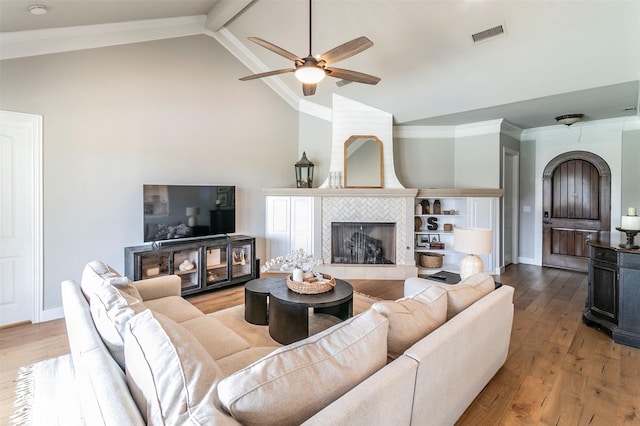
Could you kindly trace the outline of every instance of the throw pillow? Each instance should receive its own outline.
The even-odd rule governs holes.
[[[389,328],[387,341],[388,349],[388,360],[392,361],[401,355],[416,342],[426,336],[445,322],[447,313],[447,291],[435,286],[426,289],[410,298],[405,298],[394,301],[385,301],[376,303],[371,307],[389,319]]]
[[[140,300],[134,298],[126,293],[121,292],[113,286],[108,284],[104,284],[96,290],[90,300],[90,310],[95,326],[107,348],[121,368],[125,369],[124,352],[124,341],[125,327],[127,323],[132,317],[146,308]]]
[[[132,282],[126,277],[117,277],[107,278],[103,283],[111,285],[118,289],[121,293],[125,293],[136,299],[140,301],[143,300],[138,290]]]
[[[248,425],[298,425],[363,381],[386,364],[386,348],[388,320],[372,309],[306,339],[278,349],[260,360],[222,380],[218,386],[218,397],[224,408],[240,423]]]
[[[90,300],[91,296],[106,282],[116,287],[121,291],[129,294],[138,300],[142,300],[141,296],[137,289],[129,279],[120,275],[117,271],[102,261],[95,260],[86,264],[82,275],[81,284],[81,288],[85,296]]]
[[[495,289],[495,283],[493,277],[487,274],[482,273],[473,275],[455,285],[441,285],[440,287],[446,290],[448,295],[447,321],[459,313],[478,300],[491,292]]]
[[[158,425],[214,425],[237,424],[228,414],[216,407],[215,400],[216,385],[223,375],[216,363],[207,353],[194,336],[181,326],[163,315],[146,310],[130,320],[127,326],[125,340],[126,378],[135,401],[147,424]]]

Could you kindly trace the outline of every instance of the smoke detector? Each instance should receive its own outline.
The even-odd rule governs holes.
[[[30,13],[37,16],[46,14],[48,11],[46,7],[42,5],[33,5],[29,7],[29,9]]]

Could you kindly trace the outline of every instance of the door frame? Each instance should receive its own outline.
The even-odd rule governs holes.
[[[43,115],[38,115],[4,110],[0,110],[0,121],[9,121],[23,125],[30,129],[30,137],[28,142],[32,144],[33,154],[31,165],[31,171],[33,175],[33,220],[31,224],[33,229],[32,253],[33,265],[31,276],[33,301],[32,299],[31,319],[33,323],[41,322],[44,309],[44,292],[43,286],[44,282],[43,247],[43,132]]]
[[[505,182],[509,179],[511,182],[511,206],[506,206],[504,202],[504,194],[502,200],[502,232],[503,237],[502,247],[503,257],[501,264],[504,268],[506,260],[504,258],[504,234],[504,221],[505,213],[508,207],[512,210],[512,228],[511,249],[512,257],[511,262],[518,265],[519,253],[519,159],[520,152],[503,146],[503,174],[502,179],[503,183],[502,187],[506,188]],[[507,176],[504,172],[505,169],[504,164],[509,160],[512,165],[512,176]]]
[[[596,167],[600,176],[599,197],[599,212],[601,227],[598,233],[609,231],[611,226],[611,170],[607,162],[601,157],[593,152],[576,150],[558,155],[549,161],[545,166],[542,177],[542,194],[541,217],[540,224],[542,228],[541,265],[546,266],[544,260],[544,254],[547,246],[550,242],[546,233],[544,223],[545,219],[544,214],[545,209],[551,209],[551,180],[553,173],[559,165],[567,161],[574,160],[581,160],[588,161]],[[602,201],[606,199],[606,203]]]

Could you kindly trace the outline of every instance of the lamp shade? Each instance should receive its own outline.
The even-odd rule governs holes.
[[[455,227],[454,230],[454,250],[462,253],[479,255],[486,254],[490,254],[492,250],[492,229],[473,228]]]
[[[187,207],[186,210],[186,215],[189,216],[195,216],[199,215],[200,211],[200,208],[198,207]]]
[[[492,252],[492,232],[490,229],[472,228],[464,228],[454,227],[454,250],[460,252],[468,254],[462,258],[460,265],[460,274],[462,281],[475,274],[483,272],[484,268],[484,261],[476,255],[488,254]]]

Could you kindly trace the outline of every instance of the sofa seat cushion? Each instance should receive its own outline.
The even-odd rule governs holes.
[[[280,347],[281,346],[265,346],[261,347],[253,347],[242,350],[220,359],[215,360],[223,372],[225,377],[230,375],[244,368],[268,355]]]
[[[127,293],[123,293],[113,286],[104,282],[94,293],[90,300],[90,310],[94,324],[104,343],[114,359],[123,369],[125,368],[124,353],[124,343],[125,327],[128,321],[138,313],[146,309],[145,305],[138,299],[134,298]]]
[[[203,313],[188,301],[179,296],[169,296],[163,298],[148,300],[144,301],[146,306],[153,311],[168,317],[174,321],[180,323],[205,315]]]
[[[236,420],[247,425],[298,425],[357,385],[385,365],[387,356],[387,319],[376,311],[370,309],[363,313],[306,339],[280,348],[258,361],[222,380],[218,386],[218,396],[222,405]]]
[[[416,342],[446,322],[447,310],[447,292],[439,287],[430,287],[409,298],[405,298],[394,301],[375,302],[371,307],[389,319],[388,343],[388,360],[392,361],[401,355]]]
[[[223,358],[232,354],[249,348],[250,344],[231,329],[215,318],[208,315],[204,315],[187,320],[179,323],[184,327],[198,340],[213,359],[217,360]]]
[[[222,371],[193,335],[180,325],[163,315],[146,310],[128,322],[125,338],[126,375],[128,384],[138,407],[145,417],[147,424],[170,425],[192,424],[201,425],[215,425],[238,424],[215,404],[216,385],[222,377]]]
[[[93,293],[99,289],[105,281],[114,286],[119,290],[126,293],[139,300],[143,300],[142,299],[137,289],[126,277],[122,277],[117,271],[102,261],[95,260],[86,264],[83,270],[81,284],[81,288],[86,298],[90,299]]]
[[[487,274],[481,273],[469,277],[457,284],[453,285],[440,285],[440,287],[447,291],[447,320],[449,320],[475,302],[490,293],[495,289],[495,283],[493,277]]]

